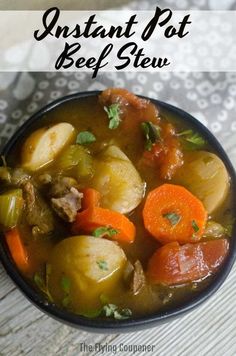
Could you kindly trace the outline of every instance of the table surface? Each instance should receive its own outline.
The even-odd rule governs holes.
[[[34,356],[49,355],[112,355],[112,351],[108,351],[110,346],[147,344],[155,346],[153,352],[137,352],[136,355],[181,356],[189,355],[194,356],[236,356],[236,302],[235,298],[236,268],[232,270],[226,281],[217,293],[209,300],[192,312],[169,323],[144,331],[121,334],[94,334],[78,330],[64,325],[47,316],[30,304],[8,277],[0,262],[0,356],[7,356],[30,355]],[[229,155],[236,168],[236,73],[159,73],[155,74],[131,73],[108,73],[100,75],[93,81],[88,73],[0,73],[0,143],[1,147],[20,125],[33,113],[47,103],[66,94],[79,91],[103,89],[109,86],[125,87],[138,94],[142,94],[177,105],[197,118],[215,134]],[[205,0],[199,1],[191,0],[192,6],[198,3],[201,8],[210,8],[215,5],[213,0]],[[142,1],[131,4],[132,8],[148,8],[154,1]],[[104,352],[89,351],[88,346],[92,347],[98,342],[104,348]],[[181,8],[187,7],[185,0],[177,0],[174,7]],[[223,1],[225,9],[233,8],[235,1]],[[173,0],[159,2],[166,5],[173,4]],[[132,355],[128,352],[119,352],[115,355]],[[87,346],[82,352],[84,342]]]

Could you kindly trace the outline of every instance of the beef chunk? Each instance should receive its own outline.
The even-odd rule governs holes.
[[[124,277],[125,281],[129,287],[129,288],[134,295],[140,294],[139,293],[146,284],[146,280],[142,265],[138,259],[134,264],[134,265],[129,262],[129,260],[127,264],[124,273]]]
[[[57,198],[52,198],[51,201],[52,206],[56,213],[64,220],[68,222],[74,222],[78,211],[81,209],[81,200],[83,196],[83,194],[79,192],[76,188],[72,187],[71,187],[69,192],[64,195],[64,196]]]
[[[134,265],[134,270],[133,277],[131,283],[131,291],[132,291],[134,295],[138,294],[145,285],[146,283],[145,275],[143,269],[142,265],[139,260],[137,260]]]
[[[31,181],[27,181],[23,186],[23,191],[25,202],[26,215],[26,219],[29,225],[32,226],[32,232],[37,235],[38,234],[47,234],[54,230],[54,221],[53,214],[51,210],[46,203],[42,198],[37,190]]]
[[[50,195],[53,197],[62,197],[66,194],[70,192],[72,187],[77,189],[78,188],[78,184],[76,180],[74,178],[70,177],[58,176],[51,182],[52,186],[50,191]]]

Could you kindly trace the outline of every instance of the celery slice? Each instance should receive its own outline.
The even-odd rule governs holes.
[[[61,170],[67,170],[74,169],[75,174],[77,179],[78,179],[82,177],[86,177],[93,174],[93,160],[88,150],[80,145],[71,145],[63,152],[61,156],[57,162],[57,167]]]
[[[6,192],[0,195],[0,224],[7,228],[11,228],[17,225],[18,222],[22,212],[23,204],[22,190],[20,189],[15,189]]]

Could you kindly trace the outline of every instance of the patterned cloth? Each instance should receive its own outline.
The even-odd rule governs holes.
[[[236,0],[158,0],[160,1],[152,0],[142,0],[140,1],[134,1],[130,3],[129,8],[141,10],[148,10],[157,6],[162,7],[160,8],[168,7],[174,10],[211,10],[236,10]]]
[[[29,10],[46,9],[53,6],[56,6],[62,9],[69,10],[86,10],[91,9],[98,10],[110,8],[120,6],[124,4],[127,8],[132,9],[147,10],[155,6],[166,7],[170,7],[173,9],[182,10],[186,9],[217,10],[232,10],[236,8],[235,0],[158,0],[111,0],[101,0],[97,1],[91,0],[36,0],[33,1],[29,0],[23,0],[19,1],[13,0],[0,0],[0,9],[9,10],[21,10],[25,9]]]

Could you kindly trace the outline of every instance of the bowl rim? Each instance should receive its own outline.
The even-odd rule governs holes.
[[[189,301],[180,305],[161,312],[156,312],[146,316],[132,318],[124,320],[96,319],[91,319],[65,311],[54,305],[48,303],[44,299],[24,278],[17,269],[12,260],[4,239],[0,239],[0,259],[7,273],[21,292],[37,307],[43,312],[57,320],[69,325],[86,331],[104,333],[126,332],[148,328],[152,327],[162,322],[166,322],[175,317],[180,316],[192,310],[201,304],[214,294],[218,290],[225,280],[233,266],[236,256],[236,223],[235,221],[232,236],[230,239],[230,249],[225,261],[219,272],[214,276],[210,284]],[[169,110],[177,115],[184,121],[189,122],[191,126],[196,128],[207,140],[224,163],[230,176],[231,182],[232,192],[236,192],[236,174],[233,166],[228,156],[221,145],[213,134],[200,122],[187,112],[177,107],[162,101],[138,95],[138,96],[149,100],[157,106]],[[34,114],[22,125],[17,130],[5,145],[1,151],[1,155],[7,155],[13,147],[25,133],[30,126],[43,116],[52,110],[67,102],[83,98],[97,96],[102,92],[97,90],[95,91],[87,91],[79,92],[64,96],[44,106]],[[236,214],[236,204],[234,201],[233,208]]]

